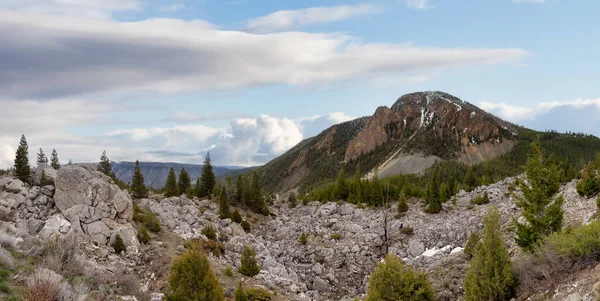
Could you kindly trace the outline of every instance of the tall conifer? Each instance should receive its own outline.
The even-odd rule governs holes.
[[[14,163],[15,170],[15,174],[17,178],[24,182],[29,183],[31,179],[31,169],[29,164],[28,151],[28,145],[26,139],[24,135],[22,135],[19,146],[17,149],[15,158]]]
[[[145,185],[144,181],[144,177],[141,171],[138,160],[137,159],[135,165],[134,170],[134,174],[132,178],[132,184],[131,186],[132,196],[138,198],[143,198],[148,196],[148,191],[146,186]]]

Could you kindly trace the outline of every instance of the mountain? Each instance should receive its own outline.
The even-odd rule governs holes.
[[[276,190],[284,190],[299,186],[303,188],[314,186],[334,178],[342,166],[351,174],[359,163],[361,172],[373,176],[376,172],[380,178],[402,173],[421,173],[437,161],[453,160],[469,164],[476,164],[507,153],[516,145],[518,138],[517,127],[492,115],[473,105],[447,93],[436,91],[411,93],[400,97],[391,107],[383,106],[378,107],[372,116],[364,117],[332,126],[316,136],[306,139],[287,152],[258,169],[262,174],[261,180],[267,189]]]
[[[163,187],[171,167],[173,167],[177,175],[183,167],[188,172],[193,185],[201,173],[202,165],[198,164],[165,163],[153,162],[140,162],[140,167],[141,171],[144,176],[145,184],[150,187],[159,188]],[[127,183],[131,181],[134,172],[135,162],[112,162],[112,170],[119,179]],[[213,169],[217,177],[228,175],[233,176],[248,170],[248,168],[233,166],[223,167],[217,166],[213,166]]]

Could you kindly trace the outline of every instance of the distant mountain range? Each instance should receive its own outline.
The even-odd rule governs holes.
[[[152,162],[140,162],[140,167],[141,171],[144,176],[145,184],[150,187],[157,188],[163,188],[171,166],[175,171],[178,176],[180,171],[183,167],[189,174],[193,185],[201,173],[202,165],[198,164],[191,164]],[[130,182],[134,173],[135,162],[128,162],[120,161],[118,162],[111,162],[113,171],[119,179],[125,182]],[[226,175],[233,176],[246,171],[250,169],[250,168],[235,166],[212,166],[217,177],[222,177]]]

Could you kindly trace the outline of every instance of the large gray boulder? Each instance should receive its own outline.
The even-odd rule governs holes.
[[[125,227],[133,229],[130,223],[133,216],[133,204],[131,198],[127,192],[122,190],[107,176],[97,171],[89,164],[65,166],[58,171],[55,181],[54,201],[57,208],[72,225],[76,231],[80,231],[102,244],[108,243],[110,238],[116,230],[123,232]],[[137,244],[137,237],[135,242],[129,244]]]
[[[17,179],[13,179],[10,183],[11,184],[6,185],[6,191],[9,192],[23,194],[21,195],[25,196],[28,194],[28,190],[25,185],[21,180]]]
[[[50,165],[44,164],[40,164],[42,165],[38,165],[33,174],[33,179],[34,185],[46,185],[49,183],[41,183],[42,173],[43,172],[47,181],[53,184],[57,175],[57,171],[52,167]]]

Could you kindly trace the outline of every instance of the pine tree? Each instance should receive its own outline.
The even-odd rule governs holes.
[[[216,178],[213,170],[213,166],[211,164],[210,154],[208,151],[202,168],[201,179],[201,186],[200,193],[201,193],[200,197],[204,197],[208,196],[209,198],[212,193],[216,184]]]
[[[48,159],[43,151],[43,149],[41,148],[39,148],[39,153],[37,155],[37,162],[36,162],[38,166],[47,164],[48,163]]]
[[[346,181],[344,170],[343,166],[339,171],[336,183],[336,201],[339,200],[347,200],[349,192],[348,185]]]
[[[558,165],[552,163],[545,155],[541,147],[541,143],[538,137],[531,145],[532,152],[528,155],[528,159],[525,168],[527,177],[527,181],[520,181],[520,188],[523,196],[517,195],[518,205],[523,209],[523,213],[526,223],[516,223],[516,243],[525,250],[531,252],[541,241],[546,236],[561,229],[563,222],[563,212],[562,208],[563,196],[553,197],[558,192],[560,185],[560,174]]]
[[[57,152],[54,148],[51,155],[51,157],[50,162],[52,167],[56,170],[60,169],[61,166],[59,161]]]
[[[251,184],[250,188],[249,205],[252,210],[258,213],[264,213],[265,209],[266,209],[266,205],[263,198],[258,175],[256,171],[253,171]]]
[[[144,182],[144,177],[141,171],[138,160],[136,160],[133,177],[132,178],[132,184],[131,186],[132,196],[136,198],[144,198],[148,196],[148,190]]]
[[[507,248],[502,239],[500,222],[499,220],[500,216],[496,207],[491,207],[484,219],[484,226],[482,242],[478,243],[470,266],[464,281],[465,293],[465,301],[493,300],[509,300],[512,296],[514,292],[515,278],[513,273],[509,254]]]
[[[240,175],[239,174],[236,183],[236,188],[235,199],[238,204],[241,204],[243,199],[243,189],[244,189],[242,176]]]
[[[219,200],[219,204],[218,213],[220,218],[223,219],[230,218],[231,216],[230,209],[229,207],[227,194],[224,186],[223,186],[220,193]]]
[[[248,298],[243,289],[241,282],[238,282],[238,285],[234,293],[234,301],[248,301]]]
[[[179,195],[176,176],[173,168],[170,169],[170,170],[163,189],[165,197],[170,197],[177,196]]]
[[[101,172],[110,177],[112,176],[112,167],[110,163],[110,159],[107,157],[106,152],[104,150],[101,156],[99,164],[98,162],[97,170]]]
[[[28,151],[28,147],[26,139],[24,135],[22,135],[19,146],[17,149],[15,159],[14,161],[15,175],[17,178],[26,183],[29,183],[31,179],[31,169],[29,164]]]
[[[196,180],[196,182],[194,188],[194,196],[200,198],[202,197],[201,188],[201,181],[199,176]]]
[[[430,176],[426,189],[426,201],[427,203],[426,212],[435,214],[440,212],[442,208],[439,192],[439,178],[437,169],[435,169]]]
[[[406,198],[403,192],[401,192],[399,198],[397,208],[397,212],[399,213],[403,213],[408,211],[409,209],[409,207],[406,201]]]
[[[178,190],[180,194],[185,193],[191,188],[191,184],[189,175],[186,170],[182,168],[179,174],[178,181]]]
[[[294,192],[290,192],[290,194],[288,196],[288,200],[290,208],[295,208],[297,205],[297,198],[295,193]]]
[[[411,267],[404,265],[400,259],[388,253],[384,262],[378,263],[375,270],[369,279],[369,288],[366,301],[395,301],[399,300],[422,301],[427,301],[434,300],[434,291],[427,277],[425,272],[416,272]]]
[[[168,283],[165,295],[163,300],[170,301],[185,301],[189,300],[200,301],[220,301],[224,300],[224,294],[223,289],[211,269],[210,264],[205,254],[196,247],[192,247],[183,254],[175,259],[171,268],[168,278]]]
[[[242,253],[241,258],[240,266],[238,270],[240,273],[249,277],[252,277],[258,274],[260,270],[260,267],[257,262],[256,258],[256,254],[255,250],[245,245]]]

